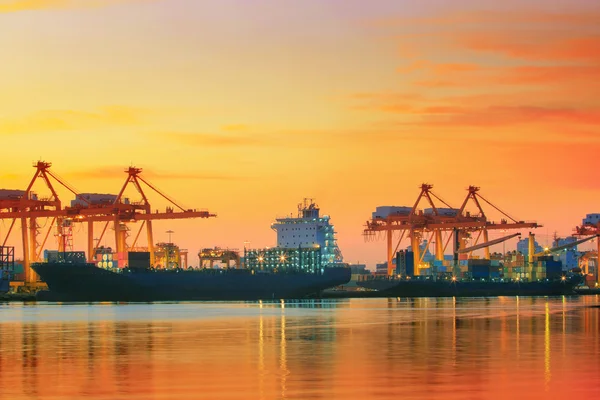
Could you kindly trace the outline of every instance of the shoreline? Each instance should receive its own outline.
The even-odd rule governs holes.
[[[378,292],[364,291],[327,291],[316,297],[311,297],[308,299],[339,299],[362,298],[387,298],[391,297]],[[37,302],[35,294],[29,293],[5,293],[0,295],[0,303],[21,302]],[[584,290],[577,290],[571,296],[579,296],[600,295],[600,289],[588,289]],[[590,306],[593,307],[600,308],[600,304],[599,306]]]

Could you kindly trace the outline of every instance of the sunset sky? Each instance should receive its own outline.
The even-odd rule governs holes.
[[[567,236],[587,213],[600,212],[600,3],[589,0],[370,0],[0,0],[0,188],[25,189],[34,171],[30,164],[39,159],[53,162],[53,170],[82,192],[118,192],[125,178],[124,167],[140,166],[149,180],[189,208],[209,208],[219,218],[156,223],[156,241],[167,240],[166,230],[173,229],[173,241],[195,254],[200,247],[258,247],[275,245],[276,237],[269,227],[274,218],[293,212],[303,197],[312,197],[332,217],[346,261],[373,264],[385,260],[385,242],[364,243],[362,228],[377,205],[413,205],[420,184],[427,181],[447,201],[458,208],[469,185],[481,186],[481,194],[520,220],[536,220],[545,226],[537,231],[539,241],[545,243],[554,232]],[[76,247],[85,248],[85,236],[77,230]],[[10,221],[0,222],[0,237],[4,236]],[[158,196],[149,195],[158,208],[165,205]],[[19,233],[12,233],[11,242],[17,246]],[[65,204],[72,197],[61,190]],[[37,192],[46,192],[39,182]]]

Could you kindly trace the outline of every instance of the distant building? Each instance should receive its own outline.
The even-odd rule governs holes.
[[[558,257],[562,263],[564,270],[569,270],[573,268],[578,267],[578,261],[581,254],[577,249],[577,245],[572,247],[564,250],[559,253]],[[561,246],[567,245],[575,242],[578,240],[575,236],[564,238],[558,238],[555,244],[556,247]]]
[[[521,240],[517,243],[517,251],[522,254],[526,257],[528,257],[529,253],[529,240],[530,239],[526,238]],[[536,242],[538,241],[534,241],[535,250],[535,254],[543,251],[543,248]]]

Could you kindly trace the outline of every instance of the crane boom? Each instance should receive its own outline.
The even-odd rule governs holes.
[[[599,235],[595,235],[564,245],[555,247],[538,253],[534,254],[534,257],[542,256],[551,253],[559,252],[559,251],[573,247],[591,240],[598,237]]]
[[[474,246],[458,250],[457,253],[467,253],[480,249],[488,247],[493,245],[498,244],[515,237],[521,235],[520,233],[516,233],[507,236],[496,239],[490,241],[475,245]]]

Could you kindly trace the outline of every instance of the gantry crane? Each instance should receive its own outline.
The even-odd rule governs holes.
[[[55,180],[74,194],[78,195],[76,191],[55,174],[50,171],[51,163],[39,161],[33,165],[36,171],[23,195],[18,198],[0,201],[0,220],[7,219],[12,219],[9,229],[2,243],[5,245],[17,220],[21,221],[24,270],[27,282],[32,283],[36,281],[36,275],[29,267],[30,263],[40,260],[41,252],[53,228],[57,227],[56,235],[62,239],[59,243],[59,250],[63,252],[66,241],[62,238],[63,232],[63,219],[67,216],[67,212],[62,208],[62,204],[57,192],[53,186],[50,177]],[[32,189],[37,180],[43,180],[50,192],[50,198],[39,199]],[[49,218],[53,218],[44,236],[42,243],[38,243],[37,238],[40,233],[40,227],[37,222],[37,218]]]
[[[155,263],[152,224],[153,220],[200,218],[216,217],[216,214],[211,213],[207,210],[186,209],[155,187],[141,176],[142,168],[130,167],[125,170],[128,176],[117,197],[111,206],[112,215],[96,215],[88,218],[89,225],[88,230],[88,246],[92,255],[95,250],[93,242],[92,222],[106,222],[98,241],[100,243],[110,222],[114,223],[116,249],[118,255],[124,253],[128,248],[126,241],[128,229],[127,224],[131,222],[142,221],[131,247],[135,247],[144,226],[146,227],[148,249],[150,253],[151,265]],[[153,210],[140,183],[143,183],[170,203],[173,207],[167,207],[165,211]],[[142,202],[128,204],[123,201],[124,192],[131,183],[142,197]]]
[[[451,217],[446,217],[440,216],[434,201],[435,198],[448,208],[454,209],[444,201],[431,190],[433,186],[429,184],[421,184],[421,191],[409,213],[403,214],[390,214],[384,217],[375,216],[371,221],[367,221],[364,233],[366,238],[375,236],[377,232],[385,232],[387,243],[387,257],[388,275],[393,275],[393,265],[392,260],[407,232],[414,253],[415,265],[419,264],[421,258],[419,254],[421,239],[423,234],[426,230],[426,226],[431,222],[449,222],[453,221]],[[436,239],[436,259],[443,259],[443,247],[441,237],[441,228],[434,232]],[[418,208],[424,198],[432,208],[433,215],[428,215]],[[394,231],[400,231],[400,235],[394,250],[393,243],[393,235]]]
[[[27,284],[36,283],[37,277],[30,267],[31,262],[40,261],[42,251],[53,228],[57,228],[58,246],[59,251],[65,251],[68,241],[64,232],[69,229],[72,223],[88,222],[88,260],[92,261],[96,250],[93,237],[93,224],[98,221],[107,222],[102,233],[103,236],[110,221],[115,224],[115,236],[117,253],[122,253],[127,249],[126,238],[126,224],[130,222],[143,221],[136,238],[136,242],[144,223],[147,227],[148,243],[152,263],[154,259],[153,240],[151,221],[157,219],[206,218],[217,216],[205,210],[184,209],[140,176],[142,169],[133,167],[127,168],[128,177],[119,194],[112,204],[91,204],[73,188],[50,170],[52,163],[41,161],[35,163],[36,173],[22,196],[18,198],[0,200],[0,220],[8,219],[12,220],[9,229],[1,243],[6,244],[17,220],[21,220],[23,253],[23,263]],[[153,211],[141,186],[140,182],[144,183],[167,200],[179,210],[169,207],[163,212]],[[74,207],[63,207],[56,190],[53,186],[50,177],[83,201],[83,205],[79,204]],[[129,183],[133,183],[144,199],[140,203],[130,204],[123,201],[123,194]],[[43,180],[51,193],[50,198],[40,199],[32,192],[33,185],[39,179]],[[53,218],[40,244],[37,239],[41,231],[36,221],[41,218]]]
[[[451,206],[432,191],[433,186],[429,184],[423,184],[417,200],[409,213],[402,215],[391,214],[384,217],[374,216],[371,220],[367,221],[364,233],[366,237],[375,236],[377,232],[385,232],[387,239],[387,253],[388,275],[392,275],[394,271],[392,259],[407,231],[408,232],[414,257],[415,269],[421,264],[425,251],[421,255],[420,246],[424,234],[430,233],[428,244],[435,238],[435,256],[437,260],[443,260],[445,252],[451,239],[455,238],[453,252],[456,258],[459,253],[468,253],[480,248],[485,249],[485,257],[489,259],[489,246],[511,238],[507,237],[489,241],[488,230],[504,230],[541,227],[535,222],[518,221],[484,198],[479,193],[480,188],[475,186],[469,186],[467,195],[460,208],[456,209]],[[501,213],[505,217],[499,223],[488,220],[486,215],[481,205],[483,201]],[[474,244],[475,248],[468,249],[464,240],[475,232],[479,232]],[[428,213],[418,208],[422,199],[426,199],[431,207]],[[469,202],[474,203],[477,210],[475,214],[465,211]],[[400,236],[394,250],[393,241],[393,231],[400,231]],[[434,199],[438,201],[447,208],[444,213],[440,212],[441,208],[435,204]],[[442,237],[445,231],[451,233],[444,244]],[[482,244],[477,242],[483,236]]]

